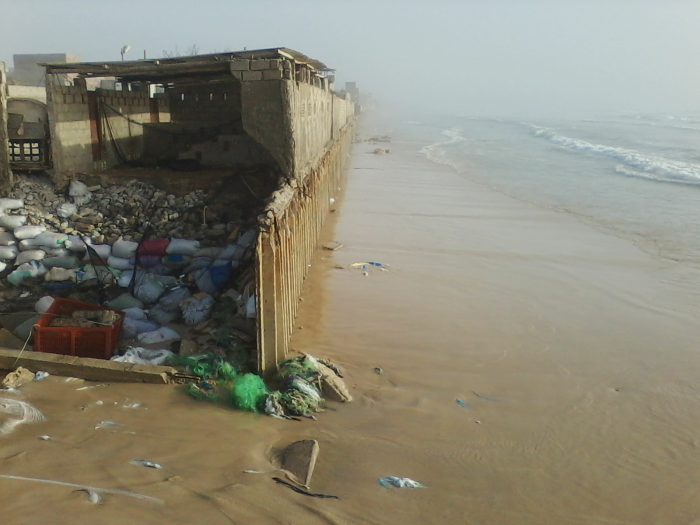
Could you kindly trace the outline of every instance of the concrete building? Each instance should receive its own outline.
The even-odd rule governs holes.
[[[286,356],[301,287],[332,199],[338,194],[353,135],[354,105],[349,95],[338,96],[329,88],[330,67],[288,47],[124,62],[54,63],[46,65],[46,107],[48,115],[51,175],[57,187],[64,187],[71,179],[150,177],[172,187],[182,181],[204,187],[216,177],[240,178],[263,206],[257,220],[258,237],[251,285],[256,289],[257,361],[259,372],[267,372]],[[11,173],[0,152],[0,183],[11,184]],[[0,129],[8,130],[7,114],[0,113]],[[0,132],[0,148],[7,152],[7,135]],[[0,79],[0,93],[7,90]]]
[[[13,55],[13,69],[8,73],[9,83],[24,86],[45,86],[45,70],[42,64],[59,63],[65,63],[78,62],[80,57],[64,53],[47,53],[43,54],[17,54]]]

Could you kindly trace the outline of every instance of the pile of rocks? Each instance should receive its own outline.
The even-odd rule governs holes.
[[[210,224],[206,212],[206,192],[198,189],[183,196],[176,196],[139,180],[132,180],[125,184],[89,187],[78,181],[73,181],[65,193],[58,192],[49,181],[40,179],[20,178],[8,196],[25,202],[23,208],[17,211],[5,210],[5,214],[20,214],[26,216],[26,224],[41,225],[61,233],[90,236],[95,243],[113,243],[120,237],[126,240],[138,240],[150,223],[150,234],[156,237],[179,236],[214,240],[224,236],[236,226],[232,224]]]

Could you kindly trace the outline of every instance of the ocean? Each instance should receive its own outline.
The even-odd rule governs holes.
[[[444,118],[412,123],[416,133],[430,137],[431,144],[422,149],[422,153],[434,162],[451,166],[463,176],[513,197],[545,207],[573,214],[596,226],[633,241],[641,249],[664,258],[700,266],[700,115],[623,115],[598,119],[562,120],[519,120],[472,118]]]

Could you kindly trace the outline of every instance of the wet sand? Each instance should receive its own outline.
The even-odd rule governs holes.
[[[178,387],[111,385],[78,391],[84,385],[55,378],[23,387],[23,397],[47,414],[48,422],[20,428],[0,440],[0,473],[131,490],[165,500],[164,506],[111,495],[98,507],[70,489],[0,479],[0,503],[4,523],[304,523],[605,524],[700,523],[700,459],[695,425],[699,422],[700,270],[647,255],[628,241],[597,230],[569,215],[539,208],[496,193],[427,160],[417,152],[423,144],[393,140],[390,155],[372,155],[373,145],[357,143],[344,199],[324,235],[345,244],[338,252],[319,251],[307,284],[292,348],[331,358],[342,365],[356,401],[347,405],[331,404],[318,421],[285,422],[191,401]],[[272,474],[244,474],[243,469],[270,469],[275,449],[301,437],[319,439],[321,452],[312,484],[313,491],[340,496],[340,501],[307,498],[271,481]],[[408,476],[429,486],[420,490],[381,489],[376,479],[388,475]],[[390,272],[371,271],[366,277],[346,265],[367,259],[390,264]],[[164,470],[145,469],[128,463],[139,457],[162,463]],[[94,430],[105,419],[124,425],[116,430]],[[146,407],[125,408],[135,401]],[[36,439],[46,433],[52,441]]]

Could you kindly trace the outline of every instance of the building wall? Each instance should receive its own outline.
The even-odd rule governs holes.
[[[7,77],[4,63],[0,61],[0,190],[7,190],[12,183],[13,178],[9,160],[9,142],[7,126],[8,121],[7,102],[8,95],[7,82]]]
[[[56,182],[62,185],[66,181],[65,177],[77,172],[89,173],[93,170],[92,137],[87,98],[87,89],[81,86],[65,86],[60,84],[60,80],[54,75],[47,75],[47,101],[53,165],[56,173]]]
[[[14,67],[11,74],[11,79],[13,83],[26,86],[45,86],[45,74],[44,67],[38,64],[51,63],[67,63],[80,61],[78,57],[64,53],[49,53],[47,54],[17,54],[13,55],[13,59]]]
[[[9,98],[20,98],[36,100],[45,104],[47,99],[45,87],[33,86],[11,85],[9,86]]]
[[[102,168],[108,168],[125,162],[138,160],[142,158],[144,151],[144,125],[151,123],[150,100],[147,90],[134,92],[127,91],[97,90],[98,105],[102,119],[101,130],[103,148],[101,154]]]
[[[171,117],[173,122],[190,124],[203,127],[213,127],[223,125],[228,125],[240,127],[241,116],[240,101],[240,83],[231,78],[231,81],[211,83],[204,85],[176,86],[168,91]]]

